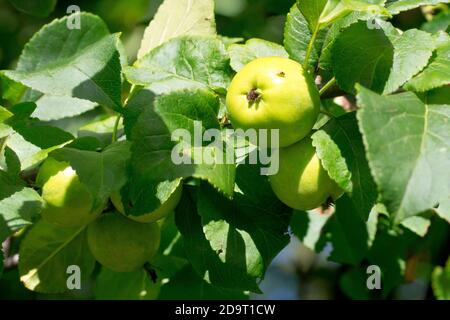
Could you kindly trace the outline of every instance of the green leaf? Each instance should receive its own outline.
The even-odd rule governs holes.
[[[430,219],[420,216],[412,216],[407,218],[402,221],[402,226],[422,237],[424,237],[428,231],[429,227],[430,227],[431,223]]]
[[[308,23],[296,4],[291,9],[287,16],[284,32],[284,45],[286,50],[289,54],[290,58],[302,64],[304,61],[308,45],[311,39],[311,32],[308,27]],[[318,48],[317,42],[310,57],[310,66],[314,66],[317,62],[318,58]]]
[[[99,17],[83,12],[80,16],[80,22],[83,28],[71,30],[67,26],[67,21],[71,16],[56,20],[42,28],[30,41],[25,48],[15,71],[4,71],[5,76],[35,90],[53,96],[64,96],[88,100],[113,109],[121,110],[121,66],[117,47],[118,35],[110,35],[105,24]]]
[[[89,134],[111,134],[113,130],[118,117],[117,115],[112,115],[110,116],[106,115],[100,117],[94,121],[88,123],[79,128],[78,133],[81,136]],[[121,118],[118,125],[118,131],[123,130],[122,118]]]
[[[231,45],[228,49],[231,58],[230,65],[236,72],[243,68],[247,64],[253,60],[263,57],[271,57],[275,56],[288,58],[289,56],[284,47],[275,43],[260,39],[250,39],[244,44],[237,44]]]
[[[332,49],[337,38],[343,30],[360,20],[366,21],[374,17],[370,12],[352,12],[352,13],[338,20],[329,27],[323,41],[323,45],[322,50],[319,61],[321,69],[326,70],[331,70],[332,66],[331,55]]]
[[[307,21],[310,27],[312,33],[316,28],[319,23],[319,20],[327,4],[328,0],[298,0],[297,5],[302,14]]]
[[[344,90],[351,93],[355,92],[354,84],[359,83],[377,92],[382,92],[389,77],[394,55],[394,48],[382,29],[368,29],[366,22],[357,22],[346,29],[338,36],[331,50],[331,59],[333,71],[339,86]]]
[[[27,125],[23,126],[19,126],[15,127],[16,132],[22,136],[25,140],[40,148],[44,150],[52,148],[54,146],[62,145],[63,144],[74,139],[72,135],[56,127],[39,125]]]
[[[157,254],[153,259],[151,264],[157,271],[157,276],[165,281],[164,279],[170,279],[176,275],[180,270],[189,265],[189,261],[184,258],[184,249],[182,246],[181,235],[180,237],[179,232],[176,237],[171,244],[170,250],[171,249],[176,247],[177,253],[182,253],[183,258],[177,255],[172,255],[172,253]],[[164,236],[164,234],[161,235]]]
[[[36,107],[35,103],[31,102],[24,102],[26,103],[21,103],[13,105],[9,110],[13,113],[14,117],[13,118],[6,121],[9,125],[13,125],[22,124],[29,118],[34,111]]]
[[[20,160],[13,150],[12,150],[8,147],[6,147],[4,153],[6,167],[5,169],[8,174],[12,176],[16,176],[18,177],[21,171],[21,167]]]
[[[27,14],[39,17],[47,17],[54,9],[58,0],[42,0],[38,1],[28,0],[8,0],[18,10]]]
[[[436,213],[443,219],[450,223],[450,197],[447,198],[441,201],[437,209],[436,208]]]
[[[27,88],[21,84],[14,81],[8,78],[1,72],[0,73],[0,97],[1,97],[5,100],[9,101],[13,105],[21,102],[21,98],[27,90]]]
[[[80,127],[78,131],[78,137],[93,137],[97,138],[101,142],[104,147],[108,146],[111,142],[114,129],[118,115],[105,116],[102,116],[96,120]],[[117,129],[117,136],[119,137],[123,135],[124,128],[122,118],[120,118],[119,123]]]
[[[387,94],[394,92],[426,66],[435,48],[431,34],[418,30],[411,30],[401,33],[393,27],[390,23],[380,22],[381,29],[369,29],[366,22],[358,22],[345,30],[338,36],[331,53],[333,67],[338,83],[344,90],[354,93],[354,83],[359,83],[377,92]],[[353,59],[351,64],[348,59]]]
[[[401,33],[388,23],[382,23],[382,26],[386,34],[394,48],[394,52],[393,63],[389,77],[384,87],[383,94],[389,94],[394,92],[398,89],[426,66],[435,48],[432,35],[423,31],[412,29]]]
[[[94,293],[96,300],[155,300],[158,296],[160,288],[160,283],[153,283],[149,277],[148,273],[144,270],[133,272],[121,273],[112,271],[104,267],[103,266],[95,282]]]
[[[330,240],[333,248],[331,253],[329,259],[336,262],[357,265],[365,256],[369,248],[370,241],[369,236],[368,226],[359,214],[354,205],[347,195],[345,195],[336,202],[336,211],[329,220],[326,227],[329,232]]]
[[[117,142],[111,145],[101,152],[88,151],[84,150],[80,150],[68,147],[57,150],[50,155],[60,161],[64,161],[69,162],[71,166],[77,173],[81,182],[88,187],[95,200],[94,208],[102,208],[112,193],[117,192],[123,187],[127,180],[127,167],[130,156],[130,142]]]
[[[72,135],[56,127],[45,126],[36,123],[28,117],[34,112],[36,105],[33,103],[23,103],[13,106],[10,110],[12,114],[9,111],[4,115],[8,117],[0,127],[0,135],[6,134],[5,146],[11,149],[14,154],[19,158],[22,170],[25,170],[45,159],[50,152],[61,147],[75,138]]]
[[[365,272],[364,268],[360,267],[354,267],[342,274],[339,283],[342,290],[346,295],[348,297],[353,300],[371,300],[371,291],[367,287],[367,279],[369,275]]]
[[[227,265],[237,274],[242,274],[249,278],[260,279],[264,277],[265,271],[276,254],[288,244],[289,239],[286,233],[289,221],[290,215],[284,213],[285,208],[272,192],[266,177],[260,175],[258,166],[242,165],[237,168],[237,179],[236,183],[239,190],[235,195],[234,201],[226,200],[210,188],[202,189],[198,195],[198,212],[201,217],[204,233],[212,249],[223,263]]]
[[[435,89],[426,92],[424,97],[421,97],[423,101],[428,103],[429,104],[441,104],[450,105],[450,86],[446,86]]]
[[[204,233],[201,218],[197,212],[197,208],[192,195],[185,192],[182,197],[180,204],[176,210],[176,224],[181,234],[187,257],[198,275],[204,280],[209,283],[219,287],[245,290],[260,291],[254,278],[249,276],[240,269],[236,272],[231,268],[236,268],[236,265],[228,265],[219,259],[220,252],[214,252]],[[240,243],[243,242],[241,237]]]
[[[126,105],[124,109],[124,117],[123,121],[124,125],[124,130],[128,140],[133,140],[132,132],[140,115],[147,109],[153,108],[154,101],[156,96],[151,90],[147,88],[139,88],[134,90],[136,91],[129,97]]]
[[[68,290],[67,283],[68,277],[67,268],[74,265],[80,268],[82,279],[88,279],[94,268],[95,264],[95,260],[88,248],[85,231],[85,227],[81,228],[62,228],[40,221],[32,228],[23,241],[20,247],[20,261],[19,263],[20,279],[29,290],[45,293],[61,293]]]
[[[383,6],[385,0],[298,0],[297,5],[309,23],[310,29],[313,32],[324,28],[339,19],[344,17],[354,11],[367,11],[373,14],[387,14],[386,10]]]
[[[205,281],[197,275],[191,266],[186,266],[172,277],[168,283],[162,286],[159,298],[161,300],[247,300],[249,296],[240,291],[229,290],[217,287],[210,284]]]
[[[12,113],[7,109],[0,106],[0,139],[5,137],[13,133],[13,128],[12,130],[11,126],[6,123],[6,120],[14,116],[14,114]]]
[[[170,277],[184,266],[188,264],[188,262],[185,256],[183,245],[181,239],[181,235],[175,223],[175,214],[169,214],[164,220],[162,224],[160,224],[161,230],[161,239],[159,253],[152,262],[155,267],[160,269],[164,277]],[[169,264],[165,262],[170,262]]]
[[[147,214],[154,211],[167,201],[182,183],[182,179],[180,178],[170,181],[154,181],[138,175],[132,175],[128,177],[128,182],[121,191],[121,196],[124,209],[126,215],[135,216],[135,217]]]
[[[317,130],[311,137],[313,146],[315,147],[317,155],[321,161],[322,166],[324,167],[328,174],[341,188],[347,192],[351,192],[353,188],[352,184],[351,175],[345,160],[341,154],[340,149],[326,131],[322,130]]]
[[[134,66],[126,68],[125,73],[128,81],[135,85],[141,85],[146,87],[157,94],[167,93],[171,91],[183,89],[206,88],[218,89],[217,88],[227,89],[230,81],[232,71],[229,65],[229,59],[228,54],[223,43],[218,38],[196,37],[184,37],[171,40],[156,48],[135,63]]]
[[[401,12],[411,10],[417,8],[421,6],[430,5],[435,5],[441,3],[449,3],[450,1],[448,0],[399,0],[387,6],[388,11],[392,14],[395,15],[400,13]]]
[[[310,249],[316,252],[320,252],[325,244],[324,231],[326,224],[332,215],[328,214],[321,214],[316,211],[310,211],[306,212],[294,211],[291,219],[290,226],[293,232],[303,244]]]
[[[65,145],[65,147],[75,149],[89,151],[94,151],[98,152],[104,148],[106,147],[104,146],[103,146],[101,141],[97,138],[93,136],[87,136],[85,137],[81,137],[74,140],[68,144]],[[111,141],[109,141],[108,145],[109,145]]]
[[[0,171],[0,243],[16,231],[26,226],[31,225],[33,221],[39,214],[43,205],[43,201],[37,192],[30,188],[27,188],[23,182],[17,178],[11,176],[4,171]]]
[[[50,121],[57,120],[65,118],[70,118],[82,114],[93,109],[97,107],[97,103],[86,100],[76,98],[60,96],[43,95],[35,101],[37,107],[32,116],[39,119],[43,121]]]
[[[226,164],[224,160],[222,164],[203,161],[202,156],[209,155],[215,152],[216,159],[224,159],[224,150],[218,149],[216,143],[211,146],[203,146],[201,141],[197,143],[198,139],[202,138],[206,129],[220,129],[217,117],[219,106],[219,98],[207,90],[195,90],[191,91],[180,91],[158,97],[153,104],[149,101],[149,106],[142,112],[133,128],[131,138],[133,142],[132,151],[132,163],[133,175],[145,179],[157,181],[172,180],[183,177],[193,177],[206,180],[229,197],[233,194],[235,171],[235,164]],[[182,134],[189,134],[188,141],[172,141],[172,135],[175,131],[179,132],[180,127],[186,130]],[[173,155],[180,155],[176,152],[183,152],[183,157],[178,164],[174,162]],[[129,123],[125,122],[126,128]]]
[[[439,266],[435,268],[432,274],[432,286],[434,294],[438,300],[450,300],[450,258],[449,260],[444,268]]]
[[[142,41],[138,54],[138,58],[141,58],[155,48],[171,39],[186,35],[193,36],[212,36],[216,35],[214,8],[214,0],[165,0],[159,8],[154,18],[146,29]]]
[[[450,132],[447,127],[450,115],[450,105],[426,105],[416,96],[412,93],[406,93],[385,97],[359,86],[358,103],[361,108],[358,114],[358,121],[363,134],[369,163],[374,180],[377,184],[384,203],[396,222],[432,208],[442,199],[450,194],[450,173],[447,169],[450,165]]]
[[[342,158],[338,158],[340,162],[330,164],[335,165],[340,164],[344,160],[351,175],[347,173],[336,171],[335,175],[342,175],[342,181],[349,181],[345,178],[351,178],[351,182],[342,185],[350,188],[348,195],[353,203],[360,216],[363,220],[367,219],[370,212],[377,199],[378,195],[376,185],[372,177],[366,157],[365,151],[361,134],[358,127],[355,113],[349,113],[342,116],[332,119],[319,131],[327,133],[327,139],[331,139],[330,144],[334,144],[338,147]],[[324,149],[324,152],[333,151]]]
[[[430,33],[436,33],[440,31],[445,31],[449,28],[450,24],[450,12],[443,11],[438,14],[434,16],[432,20],[427,22],[422,25],[421,29]]]
[[[432,59],[430,64],[419,74],[414,78],[407,83],[405,87],[409,90],[412,90],[421,92],[426,91],[442,86],[450,84],[450,38],[447,34],[445,37],[446,41],[440,46],[438,48],[436,52],[436,56]]]
[[[48,154],[53,151],[62,147],[71,140],[66,140],[66,134],[59,131],[54,127],[43,127],[41,128],[34,128],[28,132],[34,131],[37,135],[35,136],[28,136],[28,138],[36,138],[36,143],[40,142],[44,143],[46,140],[40,140],[40,137],[52,137],[52,141],[56,141],[60,139],[61,143],[45,148],[38,146],[33,143],[28,141],[22,136],[16,132],[9,136],[7,141],[7,145],[20,159],[22,170],[26,170],[46,159]],[[46,135],[52,133],[61,133],[61,135],[56,136]],[[42,136],[38,135],[42,132]],[[50,143],[48,140],[47,145]]]
[[[229,37],[220,35],[216,36],[222,41],[227,49],[231,46],[231,45],[240,43],[244,42],[245,39],[244,38],[236,37]]]
[[[55,96],[41,93],[34,90],[28,89],[19,83],[5,77],[2,78],[8,83],[8,95],[11,96],[6,98],[14,103],[29,101],[32,101],[36,103],[37,107],[32,116],[43,121],[50,121],[73,117],[94,109],[98,104],[90,101],[66,96]],[[125,59],[121,50],[122,43],[118,40],[117,47],[121,56],[121,63],[124,65],[123,59]],[[24,60],[28,59],[30,55],[23,54],[19,59],[18,65],[22,66]],[[109,34],[105,25],[103,32],[105,36]],[[26,69],[31,66],[25,66]]]
[[[377,236],[372,246],[367,254],[367,259],[369,264],[378,266],[381,270],[382,275],[381,284],[382,284],[381,295],[385,299],[393,289],[401,284],[404,280],[405,262],[408,252],[408,245],[411,241],[411,237],[408,235],[396,235],[385,228],[383,228],[377,231]]]
[[[193,265],[197,273],[210,283],[220,287],[259,292],[257,284],[264,276],[265,271],[272,260],[289,242],[289,237],[287,233],[290,216],[273,193],[266,177],[260,175],[259,166],[244,165],[238,167],[235,199],[232,201],[225,198],[208,186],[203,184],[197,195],[197,209],[192,198],[185,197],[176,211],[176,223],[183,237],[188,258]]]
[[[370,247],[372,246],[376,236],[378,228],[379,217],[381,213],[380,206],[382,205],[376,204],[372,209],[369,214],[367,221],[368,236],[369,246]]]
[[[379,6],[383,6],[386,2],[386,0],[342,0],[343,3],[346,7],[356,11],[362,11],[366,10],[373,11],[380,10],[383,12],[385,11]]]

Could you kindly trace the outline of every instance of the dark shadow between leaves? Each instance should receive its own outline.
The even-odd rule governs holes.
[[[246,252],[245,243],[241,235],[235,230],[227,230],[227,235],[222,248],[213,249],[206,237],[203,229],[205,225],[202,221],[200,216],[197,212],[195,189],[187,188],[188,190],[184,192],[182,199],[176,210],[175,220],[178,228],[184,239],[185,250],[187,256],[197,273],[202,278],[207,278],[209,282],[219,287],[231,289],[248,290],[255,292],[260,292],[256,282],[256,277],[248,275],[246,261]],[[233,256],[230,256],[231,252],[226,252],[229,246],[233,248]],[[231,231],[232,236],[228,237]]]
[[[265,270],[278,252],[289,243],[288,227],[291,215],[289,210],[275,197],[265,176],[260,175],[260,166],[252,165],[243,165],[238,167],[237,178],[236,182],[242,193],[235,193],[234,200],[229,200],[205,182],[197,192],[197,211],[200,216],[202,228],[199,232],[203,233],[208,226],[213,234],[206,234],[204,246],[210,251],[209,255],[217,257],[224,255],[222,264],[232,267],[236,270],[240,270],[240,276],[256,283],[264,276]],[[222,240],[224,246],[218,246]],[[211,245],[215,246],[213,251]],[[210,277],[214,276],[209,272]]]

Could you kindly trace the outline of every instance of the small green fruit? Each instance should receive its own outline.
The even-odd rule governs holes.
[[[64,227],[74,227],[86,225],[97,217],[100,212],[93,212],[93,198],[87,187],[79,181],[78,175],[68,163],[58,161],[53,158],[48,158],[41,167],[36,181],[38,185],[42,187],[42,197],[45,203],[41,214],[45,221]]]
[[[280,160],[278,173],[270,177],[270,182],[273,190],[279,199],[289,207],[300,210],[310,210],[318,207],[327,202],[328,197],[336,200],[343,194],[343,190],[331,179],[326,171],[322,166],[320,161],[312,144],[312,138],[308,137],[293,145],[280,149],[279,160]]]
[[[161,204],[158,208],[151,212],[143,215],[138,216],[126,215],[124,209],[120,194],[119,193],[115,193],[111,196],[111,200],[117,210],[128,218],[141,223],[148,223],[155,222],[164,218],[175,209],[179,202],[181,198],[183,190],[181,180],[180,183],[175,190],[165,202]]]
[[[320,99],[318,91],[312,79],[299,63],[289,59],[280,57],[264,57],[252,61],[239,71],[231,82],[226,99],[227,108],[232,125],[236,128],[245,129],[279,129],[280,143],[281,147],[290,145],[302,139],[310,132],[318,117],[320,106]]]
[[[87,233],[89,248],[96,259],[103,265],[117,272],[131,272],[136,271],[142,268],[144,264],[152,259],[158,250],[160,243],[160,227],[155,223],[149,223],[145,224],[136,222],[126,218],[119,213],[113,212],[104,215],[89,226]]]

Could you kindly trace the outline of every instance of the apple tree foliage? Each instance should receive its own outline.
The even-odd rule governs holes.
[[[80,14],[81,29],[67,29],[68,16],[55,20],[36,33],[25,47],[14,70],[2,70],[0,76],[3,105],[0,110],[0,243],[13,236],[20,243],[18,268],[21,282],[28,290],[50,294],[70,294],[66,283],[68,265],[80,266],[83,285],[91,286],[96,299],[157,299],[189,298],[246,299],[249,292],[261,293],[259,285],[271,261],[288,243],[293,234],[313,251],[321,252],[325,246],[332,249],[327,259],[348,266],[339,283],[350,298],[386,298],[402,283],[419,279],[431,281],[436,298],[450,298],[450,268],[439,260],[449,238],[450,204],[450,18],[437,16],[422,28],[400,31],[389,20],[397,14],[426,5],[435,5],[449,1],[377,0],[299,0],[287,14],[283,46],[260,39],[250,39],[246,42],[221,36],[216,31],[213,0],[165,0],[144,33],[137,61],[128,61],[122,48],[120,34],[112,34],[100,17],[84,12]],[[314,146],[325,169],[346,193],[329,211],[294,212],[279,202],[256,164],[197,164],[178,166],[171,161],[172,132],[181,127],[193,133],[195,121],[201,121],[203,129],[226,130],[224,98],[233,75],[249,61],[264,56],[288,57],[303,64],[313,76],[320,76],[323,111],[312,136]],[[95,207],[110,210],[109,196],[118,191],[132,207],[130,214],[141,214],[153,209],[157,183],[183,180],[184,192],[175,213],[163,222],[160,251],[151,263],[158,277],[153,281],[147,272],[119,273],[98,267],[86,244],[86,228],[60,228],[40,220],[40,212],[44,204],[34,180],[39,167],[48,156],[69,162],[95,198]],[[366,267],[377,264],[382,271],[382,289],[374,294],[365,287]],[[64,119],[79,119],[88,110],[101,110],[101,115],[89,123],[70,130],[62,125]],[[29,8],[30,1],[9,0],[21,10],[47,16],[57,1],[41,1],[42,8]],[[354,105],[344,110],[333,101],[333,94],[347,97]],[[419,258],[427,267],[425,272],[414,267]]]

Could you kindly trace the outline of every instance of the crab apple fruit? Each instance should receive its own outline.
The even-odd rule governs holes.
[[[44,206],[41,214],[43,219],[48,222],[54,224],[64,227],[74,227],[86,225],[96,218],[100,214],[98,209],[95,213],[93,209],[94,200],[87,186],[80,182],[79,178],[75,170],[66,162],[59,161],[50,157],[44,162],[39,171],[36,182],[42,189],[42,197],[44,201]]]
[[[244,130],[251,129],[279,129],[279,146],[283,147],[293,144],[306,136],[312,129],[318,117],[320,106],[320,99],[318,90],[309,74],[303,68],[300,64],[287,58],[277,57],[262,57],[254,60],[242,68],[233,79],[227,92],[226,103],[230,120],[233,126]]]
[[[280,149],[279,158],[279,169],[278,173],[270,177],[270,183],[274,192],[281,201],[290,207],[299,210],[310,210],[318,207],[326,203],[329,198],[336,200],[343,194],[343,190],[339,187],[335,181],[330,178],[327,172],[323,167],[320,160],[317,155],[310,136],[297,143],[285,148]]]
[[[160,242],[160,229],[157,223],[139,223],[128,219],[118,212],[113,212],[105,214],[88,226],[87,235],[89,248],[98,262],[116,272],[130,272],[137,271],[153,258],[159,248]]]

